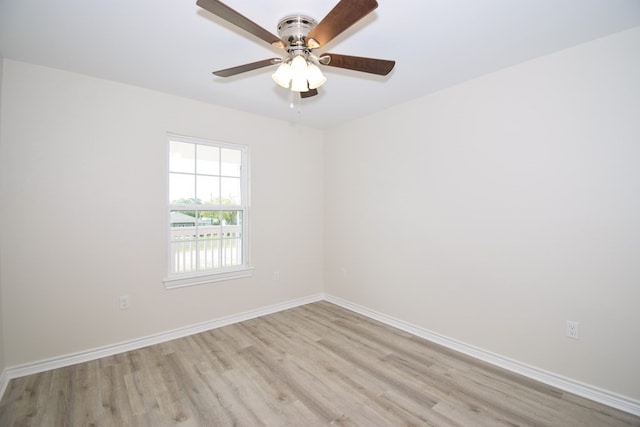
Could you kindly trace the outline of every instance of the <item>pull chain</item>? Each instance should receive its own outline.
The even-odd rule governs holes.
[[[293,97],[297,95],[297,113],[301,115],[301,98],[300,93],[294,91],[290,91],[290,100],[289,98],[290,105],[289,105],[292,110],[296,107],[296,104]]]

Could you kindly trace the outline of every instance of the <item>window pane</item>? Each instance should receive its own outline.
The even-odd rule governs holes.
[[[195,197],[195,176],[193,175],[170,173],[169,180],[169,199],[171,204],[193,204],[196,202]]]
[[[223,221],[220,245],[221,257],[220,261],[222,266],[230,266],[241,265],[243,262],[242,257],[243,253],[242,248],[242,211],[222,211]]]
[[[217,177],[203,176],[197,175],[197,198],[201,203],[208,204],[220,204],[220,186],[220,179]]]
[[[221,214],[222,219],[222,223],[224,227],[223,232],[229,232],[239,230],[238,226],[242,226],[242,211],[238,210],[232,210],[230,211],[222,211]]]
[[[224,176],[240,177],[241,172],[242,152],[239,150],[231,149],[227,149],[223,148],[221,151],[221,175]]]
[[[180,210],[182,211],[170,211],[170,217],[171,227],[174,228],[195,227],[196,223],[196,211]]]
[[[169,167],[171,172],[178,172],[195,173],[195,144],[172,141],[170,143],[170,163]]]
[[[220,150],[218,147],[214,147],[203,145],[198,145],[197,152],[197,174],[216,175],[220,175]]]
[[[241,182],[240,178],[221,178],[221,187],[222,205],[240,205],[242,201],[241,198]]]
[[[220,266],[220,236],[219,211],[200,211],[198,218],[198,228],[197,232],[198,246],[198,255],[197,266],[198,270],[209,270]]]
[[[182,273],[196,271],[196,255],[197,251],[196,230],[196,211],[170,211],[171,228],[170,243],[170,268],[172,273]]]
[[[220,225],[221,221],[221,211],[211,211],[205,210],[207,211],[199,211],[199,225],[204,226],[212,226],[210,225],[216,226]]]

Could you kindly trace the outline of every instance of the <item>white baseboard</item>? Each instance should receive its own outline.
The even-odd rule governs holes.
[[[198,324],[119,343],[89,350],[7,368],[3,372],[0,378],[0,399],[3,395],[8,383],[12,379],[93,360],[165,342],[236,323],[322,300],[323,294],[318,294],[249,311],[221,318]]]
[[[3,369],[2,374],[0,376],[0,400],[1,400],[7,387],[10,380],[7,373],[7,369]]]
[[[547,371],[517,361],[447,337],[350,302],[337,297],[325,294],[324,300],[401,330],[494,365],[568,392],[635,415],[640,416],[640,401],[636,400]]]
[[[640,401],[570,379],[464,343],[411,324],[331,295],[317,294],[306,297],[253,310],[174,330],[152,335],[129,341],[76,353],[7,368],[0,374],[0,399],[2,398],[10,380],[12,379],[93,360],[161,343],[281,311],[291,308],[323,300],[327,301],[404,331],[489,363],[560,389],[635,415],[640,416]]]

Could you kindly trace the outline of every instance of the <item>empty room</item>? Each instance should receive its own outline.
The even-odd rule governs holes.
[[[0,0],[0,426],[400,426],[640,426],[640,0],[317,0],[246,2],[239,0],[113,1],[105,2]]]

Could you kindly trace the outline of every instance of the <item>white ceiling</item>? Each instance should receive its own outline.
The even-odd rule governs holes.
[[[328,67],[322,68],[328,79],[318,96],[301,101],[299,108],[290,109],[289,92],[270,80],[276,66],[225,79],[212,76],[211,71],[278,56],[282,53],[195,5],[195,0],[0,0],[0,54],[6,58],[33,63],[135,85],[319,128],[326,128],[533,58],[640,25],[640,0],[380,0],[378,9],[318,51],[396,60],[396,67],[390,75],[383,77]],[[302,13],[321,21],[338,0],[269,0],[261,1],[225,0],[226,4],[276,35],[277,22],[286,15]]]

